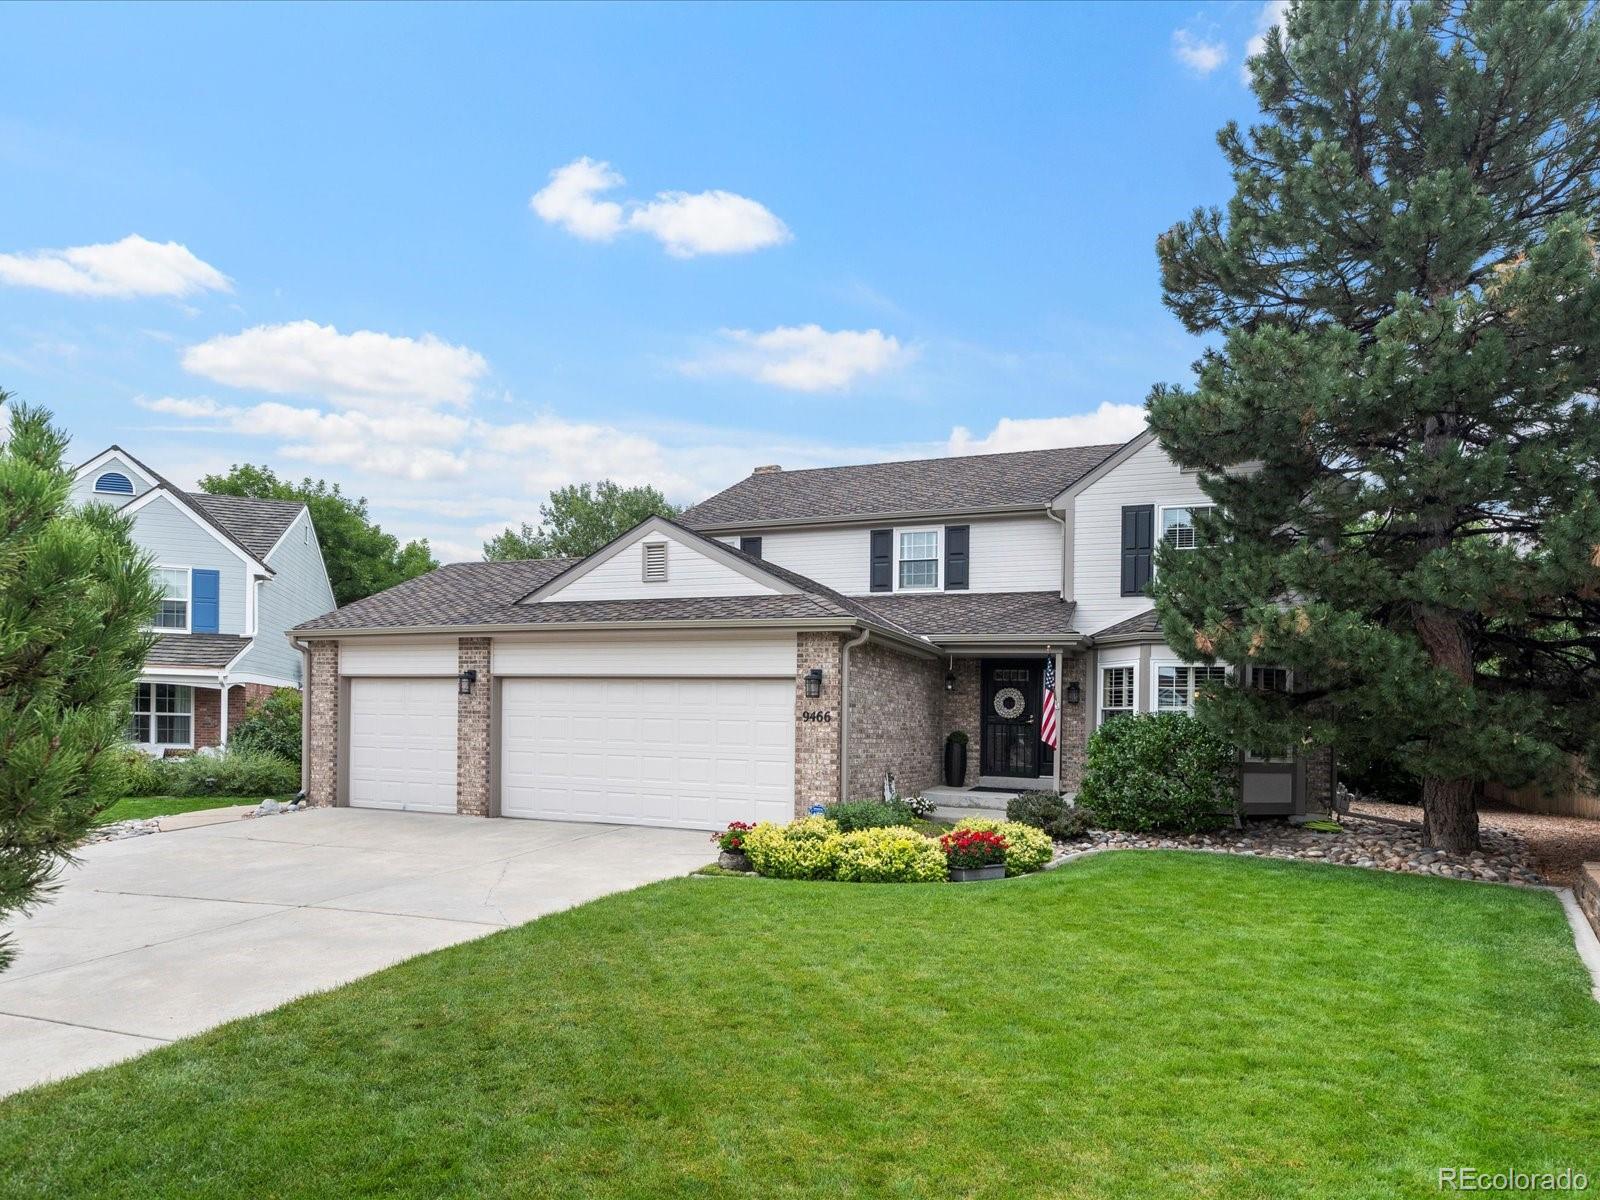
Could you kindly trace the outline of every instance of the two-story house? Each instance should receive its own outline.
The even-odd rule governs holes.
[[[112,446],[81,465],[75,473],[73,502],[110,504],[131,518],[135,543],[152,558],[163,595],[151,627],[157,637],[135,689],[130,737],[138,747],[157,756],[223,745],[249,703],[278,689],[300,687],[302,659],[286,639],[285,630],[333,607],[333,595],[309,511],[303,503],[185,492],[118,446]]]
[[[671,521],[653,517],[585,559],[454,564],[302,625],[293,634],[308,656],[308,784],[313,803],[718,829],[730,820],[786,820],[815,804],[879,793],[889,772],[904,795],[938,786],[945,735],[961,729],[972,742],[965,787],[976,804],[1028,788],[1077,789],[1089,735],[1100,724],[1132,711],[1192,711],[1197,686],[1227,667],[1187,665],[1161,638],[1149,594],[1157,538],[1184,549],[1195,545],[1194,512],[1208,500],[1146,433],[1129,443],[795,471],[765,467]],[[1292,814],[1323,809],[1333,786],[1331,759],[1241,754],[1244,805],[1253,812]],[[1284,671],[1253,666],[1257,686],[1289,686]]]

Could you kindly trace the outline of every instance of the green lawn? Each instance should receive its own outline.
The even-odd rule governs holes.
[[[140,819],[215,808],[260,803],[260,797],[216,796],[190,797],[149,796],[145,797],[129,797],[116,801],[98,816],[95,823],[103,824],[132,819]]]
[[[0,1102],[0,1191],[9,1196],[335,1197],[890,1196],[1346,1197],[1436,1196],[1435,1166],[1600,1169],[1600,1016],[1556,899],[1548,894],[1308,865],[1173,852],[1095,856],[1051,873],[985,886],[838,885],[714,878],[675,879],[416,960],[131,1062]]]

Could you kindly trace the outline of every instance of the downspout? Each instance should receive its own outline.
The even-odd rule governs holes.
[[[1051,506],[1047,506],[1045,510],[1046,516],[1061,526],[1061,552],[1059,568],[1060,594],[1063,601],[1070,599],[1067,593],[1067,557],[1070,549],[1067,543],[1067,523],[1064,515],[1059,515]]]
[[[310,760],[309,733],[310,698],[309,694],[310,680],[310,667],[309,646],[304,642],[291,636],[290,641],[292,646],[299,651],[302,661],[302,672],[301,681],[302,703],[301,735],[302,739],[301,762],[301,783],[300,790],[302,795],[309,796],[309,764]]]
[[[866,643],[870,639],[871,629],[864,628],[858,637],[843,644],[841,656],[840,705],[841,709],[840,732],[839,798],[842,802],[849,800],[849,746],[850,720],[849,669],[851,650]]]

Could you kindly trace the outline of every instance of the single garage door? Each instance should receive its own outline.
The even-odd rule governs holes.
[[[504,680],[501,701],[501,815],[719,830],[732,820],[786,822],[793,818],[794,688],[793,679],[629,679],[522,678]]]
[[[349,805],[357,807],[455,813],[456,809],[457,747],[457,682],[453,679],[357,678],[350,680]]]

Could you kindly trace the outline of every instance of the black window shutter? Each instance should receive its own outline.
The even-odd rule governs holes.
[[[762,536],[741,536],[739,540],[739,549],[744,553],[758,559],[762,557]]]
[[[1152,575],[1154,528],[1154,505],[1124,506],[1122,512],[1121,595],[1133,596],[1146,594]]]
[[[875,529],[870,532],[870,590],[874,592],[892,591],[893,557],[893,529]]]
[[[944,590],[966,590],[969,586],[969,554],[970,526],[946,526],[944,532],[945,557],[944,570]]]

